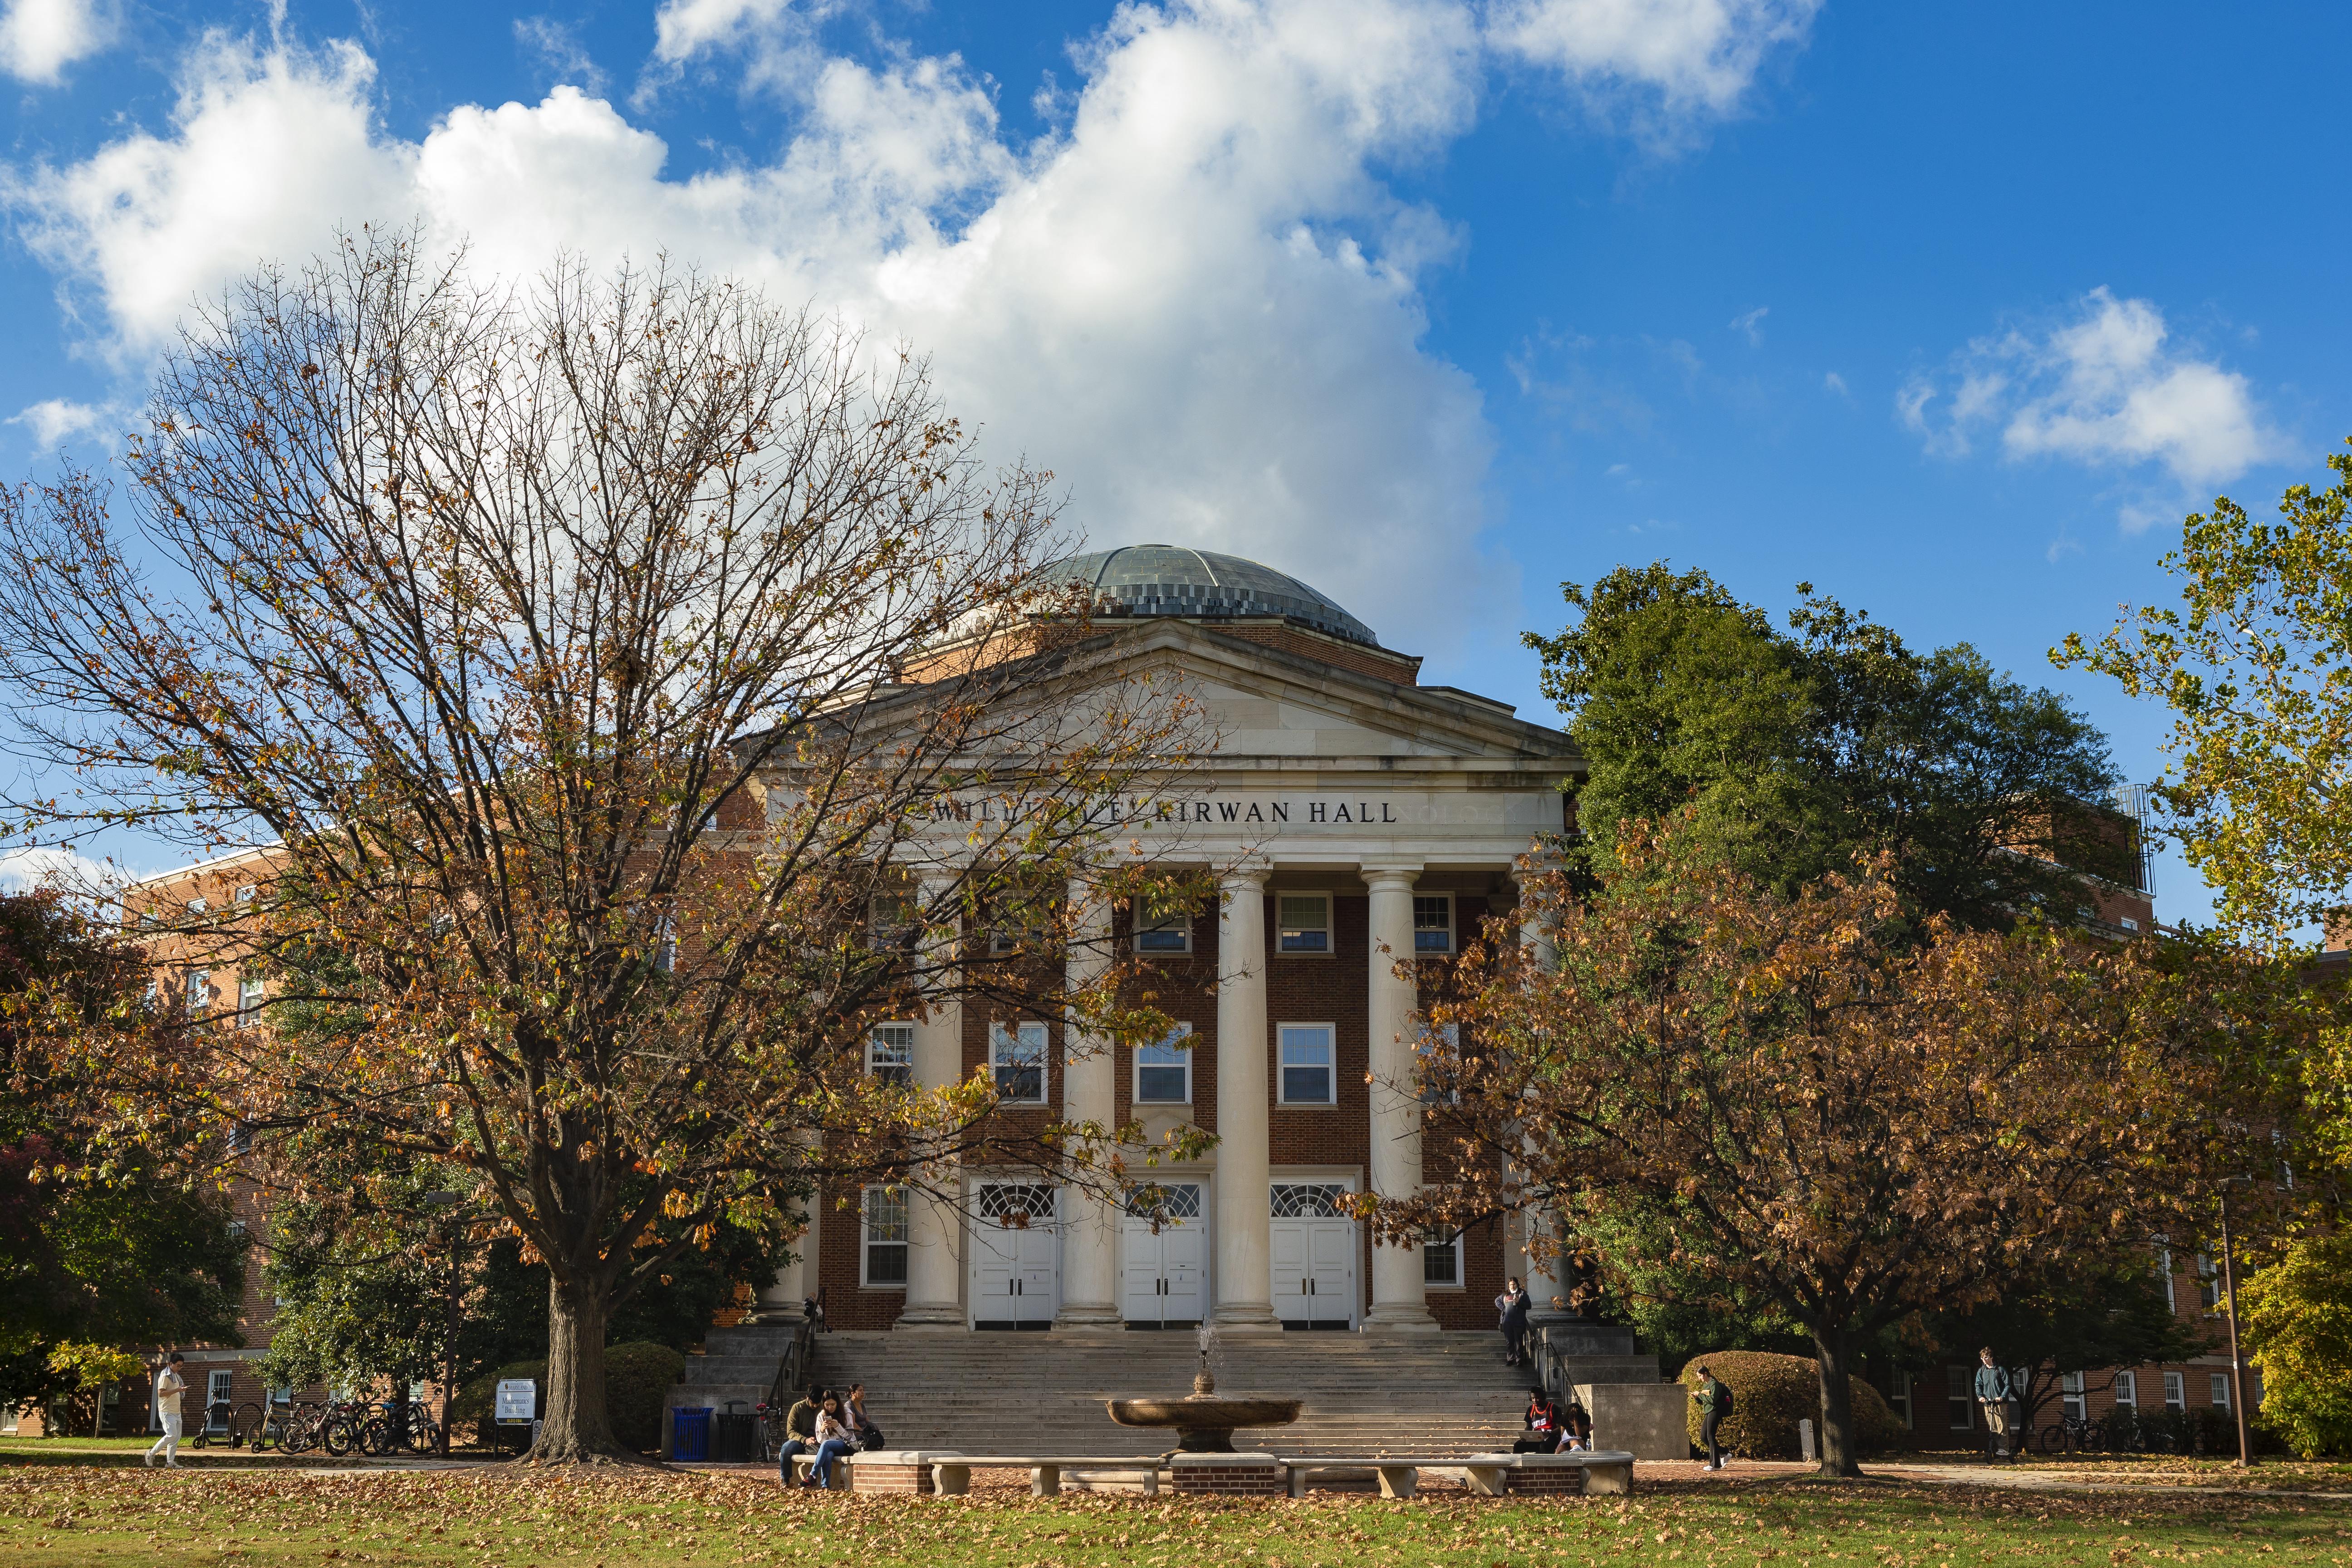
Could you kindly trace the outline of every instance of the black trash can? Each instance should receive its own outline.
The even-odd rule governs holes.
[[[713,1416],[710,1458],[714,1463],[747,1463],[758,1458],[756,1417],[741,1408],[745,1401],[730,1401],[727,1410]]]

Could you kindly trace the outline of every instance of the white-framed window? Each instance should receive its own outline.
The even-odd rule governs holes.
[[[1333,951],[1330,895],[1327,893],[1285,893],[1277,894],[1277,947],[1282,953],[1328,954]]]
[[[262,1007],[266,994],[266,985],[262,977],[241,975],[238,982],[237,1007],[239,1027],[251,1026],[260,1022]]]
[[[220,1407],[232,1404],[234,1384],[233,1371],[226,1369],[215,1369],[208,1373],[205,1417],[206,1425],[210,1425],[214,1415]]]
[[[1448,954],[1454,951],[1454,898],[1448,894],[1417,894],[1413,895],[1413,948],[1417,955]]]
[[[908,1282],[908,1199],[906,1190],[874,1186],[864,1189],[862,1197],[860,1283],[867,1288],[903,1289]]]
[[[1913,1429],[1915,1423],[1913,1405],[1913,1375],[1908,1370],[1897,1370],[1891,1374],[1888,1402],[1906,1429]]]
[[[2178,1311],[2174,1280],[2175,1268],[2174,1258],[2167,1237],[2158,1235],[2154,1245],[2154,1268],[2161,1282],[2168,1310]]]
[[[2210,1402],[2214,1408],[2226,1412],[2231,1409],[2231,1380],[2230,1374],[2222,1373],[2210,1373]]]
[[[1966,1366],[1948,1366],[1947,1372],[1948,1424],[1953,1431],[1969,1430],[1973,1424],[1973,1369]]]
[[[2113,1389],[2114,1402],[2117,1405],[2130,1407],[2137,1411],[2137,1372],[2124,1371],[2116,1374]]]
[[[2060,1387],[2063,1417],[2078,1422],[2087,1419],[2087,1405],[2085,1390],[2085,1373],[2077,1372],[2061,1373]]]
[[[1008,896],[995,906],[988,925],[990,952],[994,955],[1040,952],[1045,946],[1050,924],[1034,908]]]
[[[204,1015],[208,1009],[210,998],[210,972],[206,969],[191,969],[186,973],[185,986],[185,1005],[187,1013],[192,1016]]]
[[[880,1082],[907,1088],[913,1084],[913,1055],[915,1026],[909,1022],[877,1024],[869,1034],[866,1049],[866,1066],[867,1073]]]
[[[874,893],[868,910],[868,930],[870,938],[876,946],[912,948],[919,924],[919,911],[913,896],[902,889]]]
[[[2185,1377],[2182,1373],[2167,1371],[2162,1373],[2163,1383],[2164,1401],[2168,1409],[2183,1411],[2186,1407]]]
[[[1427,1082],[1427,1074],[1432,1064],[1443,1064],[1449,1068],[1458,1060],[1459,1026],[1454,1024],[1431,1025],[1424,1022],[1415,1045],[1416,1068],[1423,1076],[1419,1097],[1423,1105],[1459,1104],[1460,1097],[1458,1088],[1433,1088]]]
[[[1134,949],[1138,953],[1188,954],[1192,950],[1192,920],[1190,910],[1153,910],[1142,898],[1134,900]]]
[[[207,912],[208,907],[207,900],[198,896],[186,901],[185,910],[189,914],[200,916]]]
[[[1433,1237],[1424,1240],[1423,1253],[1424,1289],[1442,1291],[1464,1289],[1465,1280],[1463,1236],[1457,1232],[1449,1237]]]
[[[991,1073],[1000,1102],[1017,1104],[1043,1104],[1047,1099],[1048,1026],[1042,1021],[1027,1021],[1009,1026],[995,1023],[991,1029]]]
[[[656,932],[656,947],[654,966],[657,973],[674,973],[677,953],[675,914],[665,914],[660,921]]]
[[[248,904],[256,901],[257,895],[257,888],[254,883],[236,886],[234,892],[234,901],[238,904]]]
[[[1328,1105],[1336,1104],[1336,1052],[1334,1026],[1328,1024],[1284,1024],[1278,1027],[1279,1068],[1279,1101],[1288,1105]]]
[[[2220,1314],[2223,1306],[2223,1289],[2219,1269],[2213,1259],[2200,1252],[2196,1258],[2196,1268],[2199,1283],[2200,1302],[2203,1311],[2209,1315]]]
[[[1192,1025],[1180,1023],[1170,1034],[1159,1041],[1137,1046],[1132,1098],[1136,1103],[1164,1104],[1189,1104],[1192,1100]]]

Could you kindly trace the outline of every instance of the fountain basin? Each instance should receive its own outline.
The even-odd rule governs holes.
[[[1297,1419],[1304,1403],[1297,1399],[1222,1396],[1209,1393],[1180,1398],[1112,1399],[1105,1403],[1113,1422],[1128,1426],[1176,1428],[1178,1452],[1233,1452],[1232,1433],[1237,1429],[1286,1425]]]

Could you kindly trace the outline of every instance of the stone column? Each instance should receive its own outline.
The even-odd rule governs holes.
[[[1061,1307],[1054,1321],[1056,1329],[1117,1330],[1123,1321],[1116,1292],[1118,1215],[1115,1204],[1097,1192],[1076,1184],[1064,1191]],[[1117,1125],[1114,1047],[1104,1037],[1079,1033],[1074,1014],[1066,1014],[1064,1037],[1063,1110],[1066,1121],[1096,1122],[1108,1130]],[[1112,913],[1109,904],[1087,884],[1075,880],[1069,883],[1066,988],[1073,996],[1100,976],[1111,961]],[[1092,1171],[1086,1180],[1098,1180],[1099,1171]]]
[[[1536,1329],[1573,1320],[1575,1314],[1553,1304],[1555,1297],[1566,1301],[1565,1276],[1558,1257],[1539,1264],[1529,1252],[1523,1251],[1520,1259],[1524,1268],[1523,1281],[1530,1300],[1530,1322]],[[1548,921],[1527,908],[1532,872],[1525,869],[1515,872],[1521,905],[1520,940],[1540,968],[1550,969],[1557,963],[1557,953]],[[1528,1240],[1556,1237],[1558,1229],[1551,1217],[1540,1210],[1528,1212],[1523,1218]]]
[[[816,1292],[818,1275],[816,1265],[818,1235],[815,1213],[808,1213],[805,1231],[793,1245],[796,1255],[792,1261],[779,1268],[775,1282],[760,1293],[757,1310],[746,1321],[756,1325],[796,1325],[803,1316],[803,1302]]]
[[[1237,868],[1223,877],[1219,933],[1217,995],[1217,1163],[1215,1181],[1216,1323],[1224,1331],[1280,1331],[1270,1297],[1269,1039],[1264,891],[1267,868],[1258,864]]]
[[[1397,964],[1413,959],[1412,894],[1420,863],[1367,864],[1360,873],[1370,888],[1370,1181],[1372,1191],[1388,1198],[1415,1194],[1422,1184],[1420,1102],[1412,1090],[1417,1002],[1415,981],[1396,973]],[[1374,1247],[1371,1255],[1372,1305],[1363,1326],[1370,1331],[1434,1331],[1438,1326],[1427,1310],[1421,1250],[1416,1245]]]
[[[910,1191],[908,1277],[905,1304],[896,1326],[902,1329],[963,1329],[969,1321],[962,1301],[962,1231],[961,1205]],[[918,1086],[933,1089],[950,1087],[962,1079],[962,1008],[946,977],[962,940],[959,922],[927,935],[927,956],[940,971],[940,995],[915,1022],[912,1068]],[[927,913],[950,898],[957,879],[944,874],[924,879],[919,907]],[[931,1182],[943,1185],[961,1180],[954,1170],[931,1172]]]

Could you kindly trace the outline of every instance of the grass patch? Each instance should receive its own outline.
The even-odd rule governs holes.
[[[1537,1568],[1580,1564],[1803,1568],[1841,1563],[1884,1568],[1972,1568],[1976,1565],[2352,1563],[2352,1509],[2285,1498],[2034,1494],[1878,1482],[1843,1488],[1800,1481],[1656,1486],[1637,1498],[1513,1501],[1432,1493],[1407,1504],[1327,1495],[1297,1502],[1074,1496],[1036,1501],[1012,1490],[947,1500],[793,1493],[738,1476],[524,1474],[513,1470],[307,1476],[254,1471],[170,1475],[135,1469],[62,1468],[0,1474],[0,1561],[17,1568],[71,1568],[139,1561],[233,1565],[460,1563],[504,1568],[614,1568],[745,1563],[905,1568],[1366,1568],[1371,1564]]]

